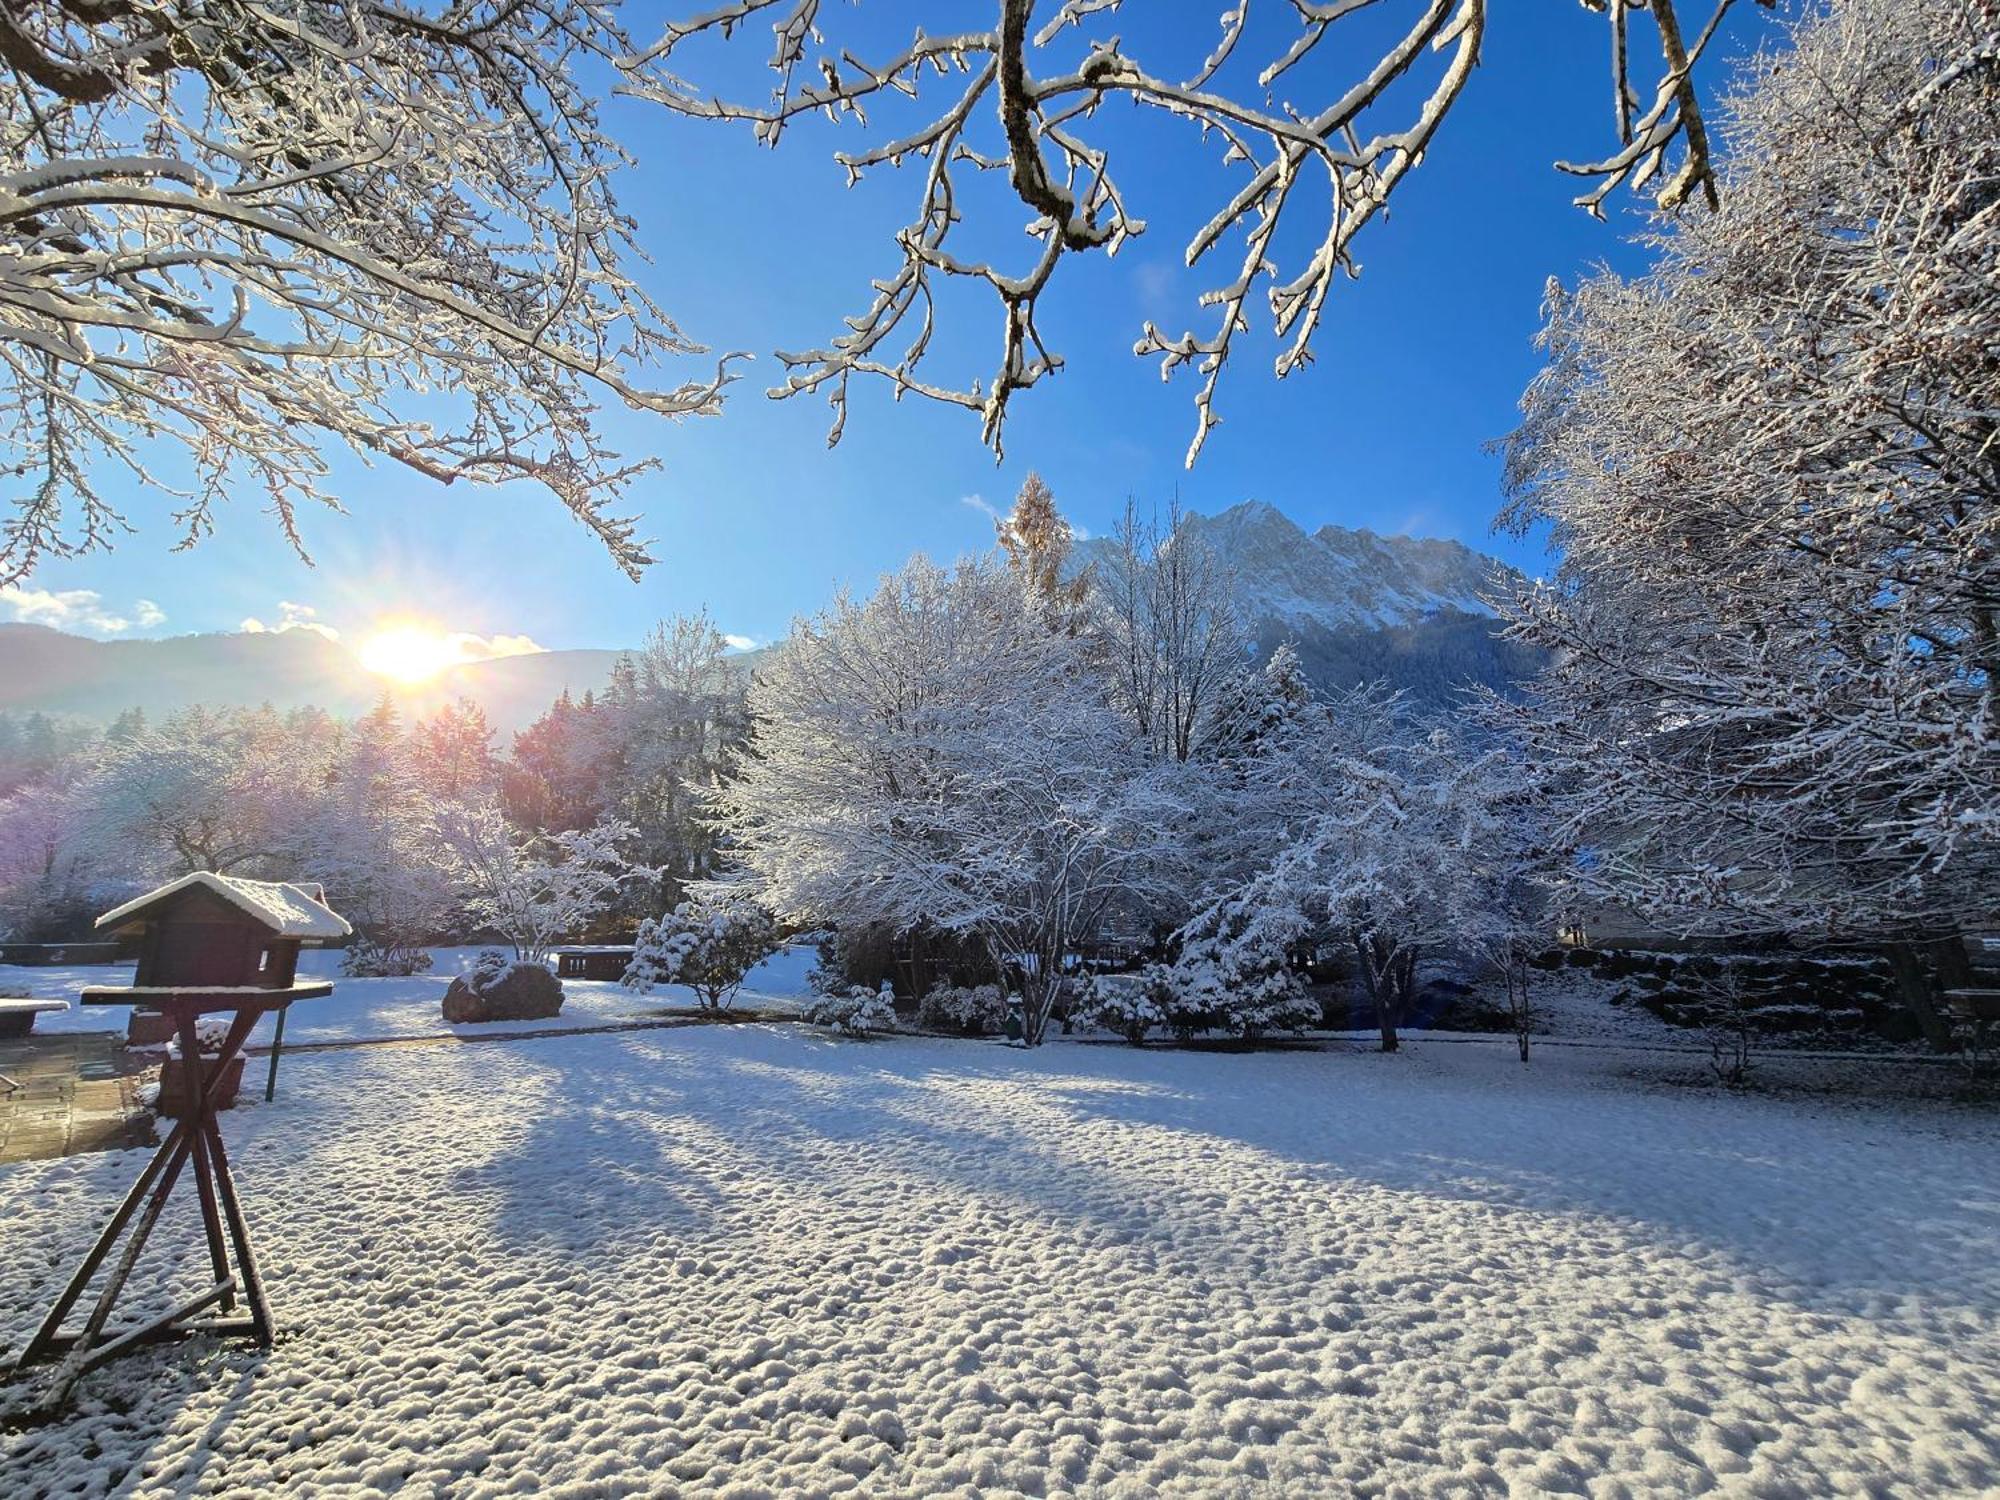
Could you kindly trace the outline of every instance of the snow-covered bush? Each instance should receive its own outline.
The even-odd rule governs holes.
[[[1167,1024],[1172,987],[1162,979],[1172,972],[1157,964],[1138,974],[1093,975],[1085,981],[1073,1018],[1081,1025],[1118,1034],[1134,1047],[1142,1044],[1151,1028]]]
[[[726,1009],[748,973],[778,948],[778,929],[769,912],[759,902],[737,892],[704,894],[683,902],[661,917],[641,923],[632,961],[621,982],[629,989],[646,994],[659,984],[681,984],[693,990],[706,1010]]]
[[[851,1036],[864,1036],[872,1032],[893,1029],[895,1018],[892,1000],[886,992],[874,992],[860,986],[854,986],[841,993],[820,995],[805,1010],[803,1019],[812,1024],[831,1028]]]
[[[218,1017],[202,1017],[195,1022],[196,1041],[202,1055],[206,1057],[218,1056],[227,1040],[231,1025],[229,1019]],[[168,1041],[168,1056],[176,1058],[182,1057],[181,1039],[177,1034]]]
[[[514,966],[515,961],[503,950],[489,947],[483,949],[475,956],[465,977],[470,988],[477,992],[483,992],[502,979]]]
[[[1004,1028],[1007,1011],[1007,997],[998,985],[986,984],[967,987],[935,986],[920,999],[918,1006],[918,1023],[927,1029],[957,1031],[969,1035],[996,1035]]]
[[[427,950],[415,947],[385,946],[364,937],[357,937],[344,949],[339,972],[345,977],[356,978],[403,977],[429,972],[433,966],[432,956]]]

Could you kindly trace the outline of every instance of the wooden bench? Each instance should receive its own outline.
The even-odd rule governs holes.
[[[1947,1013],[1954,1030],[1963,1034],[1967,1044],[1969,1074],[1973,1081],[1977,1078],[1980,1054],[1985,1044],[1989,1029],[2000,1022],[2000,987],[1964,987],[1947,989],[1945,993]]]
[[[636,952],[634,946],[602,945],[598,946],[575,946],[552,949],[551,954],[556,960],[557,977],[615,981],[621,979]]]
[[[26,1037],[31,1032],[36,1015],[45,1012],[60,1012],[69,1009],[68,1002],[60,999],[38,999],[15,996],[0,996],[0,1038]]]

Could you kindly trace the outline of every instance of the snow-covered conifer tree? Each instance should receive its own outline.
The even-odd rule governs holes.
[[[622,979],[626,987],[645,994],[660,984],[678,984],[693,990],[706,1010],[726,1010],[749,972],[778,947],[778,930],[768,910],[742,890],[725,886],[711,886],[700,890],[658,918],[649,918],[640,925],[632,961]]]

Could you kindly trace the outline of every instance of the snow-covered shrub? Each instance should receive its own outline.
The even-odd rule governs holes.
[[[997,1035],[1005,1025],[1008,999],[998,985],[986,984],[971,987],[935,986],[919,1000],[918,1023],[927,1029],[955,1031],[978,1036]]]
[[[502,978],[513,968],[515,962],[504,950],[488,947],[480,951],[474,958],[466,976],[469,987],[476,992],[482,992]]]
[[[1095,975],[1086,980],[1073,1018],[1081,1025],[1118,1034],[1135,1047],[1142,1044],[1151,1028],[1167,1024],[1173,993],[1169,968],[1155,964],[1141,973]]]
[[[204,1057],[218,1056],[227,1039],[231,1024],[228,1019],[219,1017],[204,1017],[196,1020],[195,1027],[197,1046]],[[168,1056],[175,1058],[183,1056],[180,1038],[177,1034],[168,1042]]]
[[[433,966],[432,954],[421,948],[379,944],[365,937],[356,937],[343,952],[339,972],[345,977],[356,978],[403,977],[429,972]]]
[[[695,992],[704,1009],[726,1009],[749,971],[778,948],[779,933],[771,914],[756,901],[738,893],[705,894],[680,903],[670,912],[641,924],[633,958],[622,980],[626,988],[646,994],[659,984],[682,984]]]
[[[860,986],[853,986],[840,993],[819,995],[804,1011],[804,1019],[812,1024],[831,1028],[851,1036],[865,1036],[871,1032],[893,1029],[895,1018],[892,998],[885,992],[874,992]]]

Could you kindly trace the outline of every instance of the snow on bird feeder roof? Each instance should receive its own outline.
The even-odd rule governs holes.
[[[97,929],[121,929],[143,923],[158,904],[194,889],[206,890],[258,921],[277,937],[303,939],[332,939],[352,935],[351,924],[324,904],[324,890],[316,884],[259,881],[198,870],[101,915],[94,924]]]

